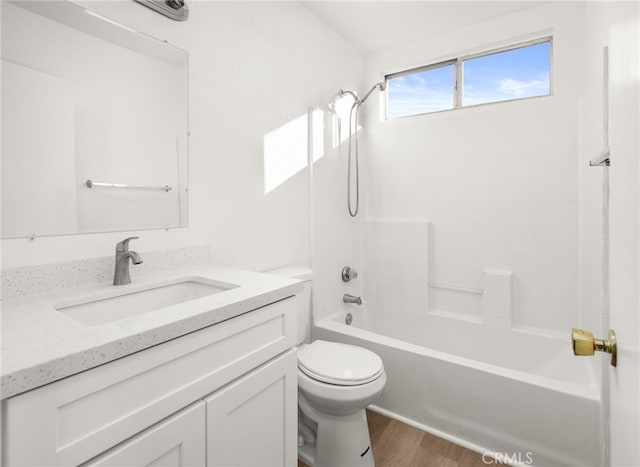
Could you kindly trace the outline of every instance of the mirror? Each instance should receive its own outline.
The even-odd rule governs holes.
[[[2,73],[1,233],[3,238],[180,227],[187,225],[187,53],[167,43],[150,37],[69,2],[55,1],[2,2]]]

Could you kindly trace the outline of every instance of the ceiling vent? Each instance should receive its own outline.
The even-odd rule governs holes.
[[[147,7],[173,20],[180,21],[184,21],[188,19],[189,13],[188,6],[186,5],[184,0],[133,0],[138,3]]]

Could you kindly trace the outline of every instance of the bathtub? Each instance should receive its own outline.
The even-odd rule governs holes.
[[[382,395],[371,409],[484,454],[483,458],[488,464],[492,463],[491,455],[513,465],[558,466],[603,466],[603,437],[600,425],[600,390],[596,381],[592,359],[573,357],[568,339],[508,329],[490,329],[477,322],[454,319],[429,313],[414,317],[409,323],[390,318],[380,319],[354,307],[352,325],[345,325],[345,312],[316,323],[315,338],[360,345],[377,353],[383,360],[388,380]]]

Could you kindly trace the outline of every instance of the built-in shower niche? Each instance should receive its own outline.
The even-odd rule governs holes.
[[[512,271],[490,268],[477,268],[477,275],[471,280],[465,278],[457,279],[455,275],[455,265],[446,265],[438,272],[433,223],[427,219],[403,219],[369,218],[362,221],[364,297],[368,319],[381,325],[395,327],[401,322],[416,322],[429,316],[469,321],[495,328],[510,328],[512,324],[512,300],[514,277]],[[438,280],[440,272],[446,280]],[[459,262],[464,263],[465,258],[461,257]]]

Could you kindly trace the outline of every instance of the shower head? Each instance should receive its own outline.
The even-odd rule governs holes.
[[[340,89],[333,97],[329,103],[328,108],[330,112],[337,116],[346,108],[346,112],[350,108],[358,103],[359,101],[356,94],[350,90],[346,90]],[[343,101],[343,99],[348,96],[351,96],[352,102],[347,101]]]
[[[353,92],[349,90],[345,90],[341,89],[340,88],[339,95],[341,98],[348,94],[349,96],[350,94],[357,103],[358,99],[357,95]]]

